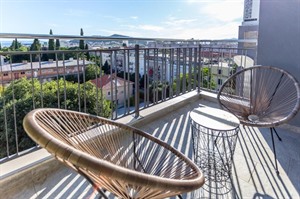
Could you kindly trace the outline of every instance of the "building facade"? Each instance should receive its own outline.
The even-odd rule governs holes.
[[[240,40],[238,47],[241,48],[256,48],[257,44],[255,41],[257,41],[258,35],[259,15],[260,0],[244,0],[244,10],[243,21],[239,29],[238,39]],[[250,50],[247,52],[247,56],[251,57],[252,59],[256,59],[256,50]],[[252,41],[250,43],[249,39],[250,40]]]
[[[1,82],[5,84],[9,83],[14,80],[25,77],[28,78],[34,77],[37,78],[50,79],[57,76],[65,74],[69,75],[81,73],[85,70],[85,66],[93,62],[82,60],[74,60],[72,57],[68,60],[63,60],[55,61],[51,60],[42,62],[34,62],[30,63],[26,61],[24,61],[21,63],[5,64],[0,66],[0,78]]]

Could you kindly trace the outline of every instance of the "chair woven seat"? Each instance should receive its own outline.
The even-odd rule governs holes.
[[[86,177],[95,187],[107,190],[120,198],[163,198],[176,195],[194,190],[202,186],[204,182],[204,177],[199,169],[194,163],[181,153],[164,142],[138,129],[103,118],[83,113],[59,109],[36,109],[27,114],[23,122],[25,130],[32,139],[56,158]]]
[[[299,85],[295,78],[284,70],[275,67],[267,66],[256,66],[247,68],[236,73],[227,79],[219,90],[218,97],[219,103],[222,107],[224,109],[228,110],[239,118],[242,124],[260,127],[274,127],[286,122],[295,116],[299,110],[300,102],[300,92]]]

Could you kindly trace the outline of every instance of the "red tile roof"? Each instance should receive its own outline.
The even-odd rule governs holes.
[[[117,77],[116,76],[115,74],[111,75],[104,75],[101,77],[91,80],[91,82],[99,88],[103,88],[105,85],[110,84],[111,80],[115,80],[113,79],[117,78],[117,80],[121,85],[124,85],[124,81],[125,81],[123,78]],[[132,82],[128,81],[130,82],[128,83],[134,83]]]

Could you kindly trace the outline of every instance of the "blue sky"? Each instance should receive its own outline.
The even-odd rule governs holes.
[[[82,27],[85,36],[99,35],[106,36],[114,34],[119,34],[136,37],[167,38],[190,39],[218,39],[237,38],[238,34],[238,26],[242,23],[243,9],[243,0],[50,0],[0,0],[0,33],[21,33],[48,34],[51,28],[54,35],[79,35]]]

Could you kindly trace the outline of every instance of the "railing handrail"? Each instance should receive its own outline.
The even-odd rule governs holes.
[[[131,40],[152,41],[166,41],[170,42],[174,41],[174,42],[178,41],[187,42],[227,42],[229,43],[234,42],[238,42],[257,43],[257,39],[221,39],[217,40],[203,39],[188,39],[168,38],[153,38],[139,37],[119,36],[87,36],[67,35],[60,35],[40,34],[36,34],[16,33],[0,33],[0,38],[8,38],[12,39],[16,38],[21,39],[65,39],[86,40]]]

